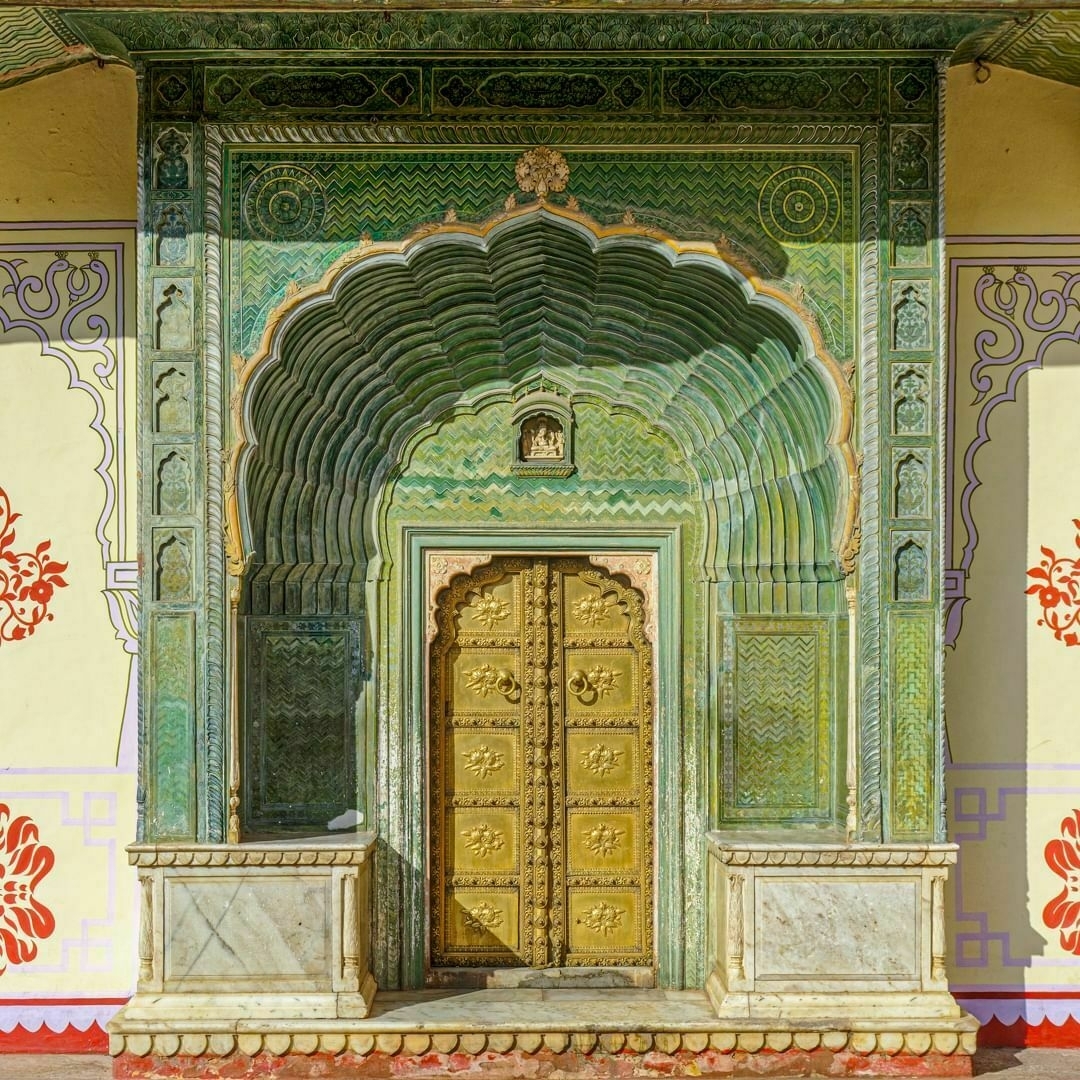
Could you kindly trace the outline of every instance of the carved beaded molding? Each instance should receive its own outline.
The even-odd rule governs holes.
[[[858,1055],[971,1056],[976,1048],[976,1032],[881,1030],[772,1031],[758,1030],[634,1032],[542,1032],[396,1033],[308,1033],[210,1032],[110,1035],[111,1055],[171,1057],[179,1053],[189,1057],[272,1056],[327,1054],[360,1058],[375,1054],[406,1058],[424,1055],[464,1055],[495,1064],[499,1055],[619,1055],[621,1061],[629,1055],[650,1055],[650,1065],[655,1069],[663,1056],[770,1052],[775,1053],[824,1051]]]
[[[849,847],[841,846],[803,850],[749,850],[725,846],[712,837],[710,844],[713,854],[721,863],[736,866],[794,866],[821,867],[844,866],[941,867],[956,864],[957,852],[955,845],[912,848]]]
[[[150,845],[134,845],[128,848],[129,864],[146,868],[169,867],[217,867],[288,866],[313,867],[359,865],[369,861],[372,843],[364,843],[349,847],[323,848],[296,848],[282,849],[269,846],[246,845],[242,847],[208,846],[163,849]]]

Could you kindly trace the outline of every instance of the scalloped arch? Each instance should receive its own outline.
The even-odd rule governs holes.
[[[641,226],[604,227],[568,209],[541,203],[508,212],[480,225],[457,223],[423,228],[401,243],[367,245],[339,260],[319,283],[290,297],[270,318],[258,353],[241,368],[234,404],[236,439],[227,482],[231,570],[241,575],[250,559],[281,580],[316,582],[338,611],[359,604],[360,583],[378,547],[377,496],[421,430],[546,371],[575,396],[630,407],[678,445],[696,479],[708,529],[704,559],[705,574],[736,580],[811,581],[835,577],[856,536],[857,490],[850,388],[804,309],[708,244],[683,243]]]

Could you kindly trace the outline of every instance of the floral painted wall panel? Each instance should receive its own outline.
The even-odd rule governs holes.
[[[1077,549],[1075,544],[1080,491],[1070,466],[1080,453],[1075,407],[1080,391],[1080,241],[1016,237],[952,244],[949,251],[951,308],[949,442],[946,601],[946,702],[952,763],[949,769],[951,836],[961,845],[951,904],[953,985],[966,1007],[993,1023],[986,1038],[1024,1038],[1023,1032],[1001,1035],[1001,1028],[1023,1020],[1028,1026],[1073,1024],[1035,1037],[1061,1041],[1075,1036],[1080,986],[1080,903],[1075,902],[1080,860],[1075,831],[1080,798],[1080,759],[1071,704],[1080,692],[1080,650],[1069,647],[1076,638]]]
[[[4,768],[0,803],[0,1050],[24,1048],[44,1024],[70,1050],[104,1046],[102,1027],[133,987],[134,885],[122,848],[133,834],[135,813],[137,600],[135,586],[132,446],[126,434],[134,406],[130,340],[134,234],[130,227],[45,225],[0,227],[0,423],[5,449],[0,455],[0,654],[2,661]]]

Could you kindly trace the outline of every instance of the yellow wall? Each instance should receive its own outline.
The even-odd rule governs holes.
[[[34,887],[34,895],[55,917],[55,929],[37,939],[38,954],[19,964],[8,954],[0,960],[0,1049],[7,1031],[64,1030],[69,1048],[92,1045],[96,1031],[134,987],[135,881],[123,850],[135,829],[134,639],[130,587],[135,561],[134,364],[136,93],[132,71],[89,64],[0,92],[0,307],[19,326],[0,334],[0,484],[18,517],[8,552],[32,554],[43,540],[50,540],[49,559],[68,564],[46,610],[51,617],[23,639],[4,638],[2,624],[11,611],[0,605],[3,765],[0,793],[10,837],[15,819],[30,818],[37,830],[36,842],[52,851],[54,866]],[[51,280],[58,296],[57,311],[46,315],[48,289],[32,286],[22,301],[9,286],[29,276]]]
[[[946,225],[949,235],[1080,235],[1080,199],[1077,192],[1077,178],[1080,174],[1080,89],[993,65],[987,82],[977,84],[973,64],[949,69],[946,110]]]
[[[4,90],[0,99],[0,221],[92,221],[133,220],[136,210],[136,176],[135,143],[137,104],[134,72],[117,64],[100,68],[93,62]]]
[[[1080,962],[1044,918],[1044,908],[1065,886],[1046,861],[1047,846],[1061,835],[1061,822],[1080,806],[1080,740],[1076,739],[1075,708],[1080,696],[1080,648],[1056,639],[1044,624],[1038,596],[1025,595],[1045,548],[1069,558],[1077,556],[1073,518],[1080,518],[1080,486],[1074,469],[1080,453],[1076,406],[1080,398],[1080,313],[1053,300],[1059,289],[1079,300],[1080,275],[1080,90],[994,66],[989,81],[978,85],[971,66],[949,72],[946,175],[951,348],[954,370],[953,541],[946,565],[967,570],[961,630],[946,658],[946,711],[953,766],[947,771],[951,836],[961,844],[951,897],[951,982],[982,1019],[1057,1023],[1080,1012],[1080,1003],[1051,995],[1080,985]],[[970,489],[970,510],[962,513],[964,489]],[[1013,1001],[976,996],[1011,993]],[[990,438],[979,447],[980,428]]]
[[[135,791],[128,696],[131,658],[106,605],[106,562],[134,560],[134,231],[125,227],[85,228],[70,223],[131,221],[135,215],[135,83],[130,70],[85,65],[0,93],[0,223],[38,223],[33,230],[0,225],[0,258],[25,260],[21,272],[45,272],[59,250],[86,263],[93,249],[109,264],[111,287],[96,309],[107,316],[120,370],[104,379],[93,369],[101,357],[65,349],[57,318],[46,320],[47,349],[28,330],[0,335],[0,426],[7,450],[0,458],[0,483],[15,503],[19,544],[51,538],[53,555],[72,566],[50,609],[56,616],[26,641],[0,643],[4,682],[5,763],[15,766],[0,786],[0,802],[33,818],[57,859],[39,892],[59,921],[32,964],[9,965],[0,976],[0,1032],[18,1023],[56,1027],[107,1017],[113,1006],[94,1003],[130,992],[134,974],[134,882],[121,849],[134,835]],[[976,458],[981,485],[971,501],[981,537],[970,567],[962,630],[947,658],[947,707],[952,754],[950,815],[961,849],[952,902],[953,982],[963,990],[1049,989],[1080,984],[1080,966],[1042,921],[1042,909],[1061,884],[1044,861],[1045,847],[1080,798],[1080,752],[1073,715],[1080,692],[1080,648],[1067,647],[1038,625],[1038,600],[1023,594],[1041,545],[1069,551],[1080,501],[1074,466],[1080,450],[1073,405],[1080,395],[1078,345],[1065,341],[1020,382],[1016,400],[992,411],[989,443]],[[984,265],[1005,281],[1027,264],[1037,287],[1050,288],[1055,270],[1080,262],[1080,243],[1039,241],[1037,237],[1080,235],[1080,91],[999,68],[981,85],[967,66],[949,72],[947,116],[947,228],[952,237],[1014,237],[1013,241],[950,242],[955,350],[956,498],[965,484],[963,454],[975,436],[981,407],[970,381],[977,333],[991,325],[975,304],[975,289]],[[104,443],[91,427],[96,406],[74,372],[102,399],[103,425],[118,455],[121,413],[129,436],[124,455],[107,469],[114,489],[127,491],[123,536],[118,508],[104,523],[105,555],[96,533],[107,487],[96,472]],[[86,997],[86,1006],[19,1005],[20,998]],[[950,562],[958,566],[967,535],[957,513]],[[1022,360],[1034,356],[1046,333],[1024,329]],[[1011,368],[992,368],[994,394]]]

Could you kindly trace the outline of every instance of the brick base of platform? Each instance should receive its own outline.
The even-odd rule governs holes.
[[[281,1034],[113,1036],[113,1077],[131,1080],[163,1080],[167,1078],[322,1078],[415,1078],[479,1075],[496,1080],[514,1077],[596,1080],[626,1077],[786,1077],[971,1077],[975,1035],[967,1034],[828,1032],[718,1034],[665,1032],[654,1034],[470,1034],[288,1035]]]

